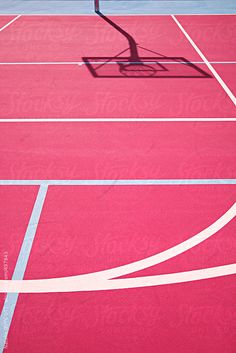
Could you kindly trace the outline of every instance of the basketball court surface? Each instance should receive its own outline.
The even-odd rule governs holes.
[[[211,1],[176,2],[166,1],[103,1],[94,5],[93,1],[25,1],[0,4],[0,232],[0,353],[204,353],[234,353],[236,345],[235,325],[236,215],[236,10],[233,1],[213,5]]]

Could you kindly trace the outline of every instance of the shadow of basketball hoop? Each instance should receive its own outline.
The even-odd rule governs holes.
[[[83,57],[83,62],[88,68],[93,77],[100,78],[178,78],[211,78],[212,76],[194,63],[191,62],[183,57],[168,57],[138,45],[133,37],[110,19],[98,11],[97,14],[105,21],[125,37],[128,41],[129,47],[118,54],[112,57],[105,56],[101,57]],[[145,53],[145,55],[140,56],[138,50],[138,49]],[[127,56],[123,55],[127,52]]]

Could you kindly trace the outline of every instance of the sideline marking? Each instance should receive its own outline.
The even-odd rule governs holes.
[[[196,44],[180,23],[175,16],[176,15],[171,15],[172,18],[185,36],[202,59],[205,63],[218,82],[227,94],[234,104],[236,107],[236,98],[232,92],[220,76],[216,71]]]

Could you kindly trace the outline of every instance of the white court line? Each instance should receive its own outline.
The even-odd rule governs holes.
[[[158,285],[163,284],[178,283],[222,276],[236,273],[236,265],[234,264],[207,269],[162,275],[143,277],[128,279],[115,279],[115,278],[136,272],[161,263],[179,255],[193,248],[208,239],[230,222],[236,216],[236,203],[212,224],[197,234],[177,245],[150,257],[129,264],[106,270],[81,275],[50,279],[30,280],[18,280],[14,281],[6,280],[0,281],[1,285],[0,292],[23,293],[54,292],[61,292],[114,289],[129,288]]]
[[[236,98],[232,92],[214,68],[210,63],[202,52],[183,27],[180,23],[175,16],[176,15],[171,15],[172,18],[178,26],[182,32],[188,40],[199,55],[205,63],[216,79],[221,86],[235,105],[236,105]]]
[[[134,185],[138,186],[153,185],[216,185],[236,185],[236,179],[91,179],[65,180],[22,180],[11,179],[7,180],[0,180],[0,186],[10,186],[14,185],[21,186],[43,185],[48,186],[119,186]]]
[[[99,16],[95,13],[81,13],[83,14],[77,13],[66,13],[68,14],[62,13],[55,13],[57,14],[51,13],[24,13],[24,12],[20,14],[23,16],[63,16],[61,17],[67,16],[71,16],[76,17],[76,16],[80,17],[81,16]],[[162,14],[156,13],[144,13],[146,14],[140,13],[122,13],[116,13],[118,14],[110,13],[106,13],[107,16],[116,16],[121,17],[130,16],[134,16],[138,17],[143,16],[165,16],[169,17],[171,13],[160,13]],[[190,14],[184,13],[177,13],[174,15],[179,16],[236,16],[236,14],[232,13],[194,13],[188,13]],[[0,14],[0,16],[15,16],[19,14],[13,13],[3,13],[5,14]]]
[[[99,61],[90,61],[89,63],[82,61],[63,61],[37,62],[0,62],[0,65],[76,65],[83,66],[104,64],[109,65],[117,65],[117,63],[122,64],[141,64],[139,62],[119,61],[117,58],[115,62]],[[177,62],[171,61],[165,61],[158,60],[154,61],[142,61],[141,63],[143,64],[159,64],[157,63],[168,65],[175,65],[182,64],[180,65],[198,64],[202,64],[206,65],[207,64],[203,61],[175,61]],[[225,65],[230,64],[236,64],[236,61],[211,61],[210,64],[221,64]]]
[[[159,275],[147,276],[122,279],[114,279],[110,280],[95,278],[90,281],[80,278],[71,277],[56,279],[38,280],[16,281],[10,281],[7,283],[3,280],[3,292],[11,292],[12,294],[17,293],[45,293],[72,292],[89,291],[112,290],[126,289],[135,288],[156,286],[170,284],[183,283],[206,279],[209,279],[236,274],[236,264],[228,264],[230,265],[217,266],[217,267],[181,272]]]
[[[179,255],[185,252],[198,245],[209,238],[221,229],[231,221],[235,217],[236,213],[236,202],[231,208],[212,224],[197,234],[179,244],[157,254],[139,261],[138,261],[111,269],[101,271],[88,275],[93,277],[95,276],[104,279],[108,279],[115,278],[133,273],[150,267],[159,264]]]
[[[159,122],[166,122],[170,123],[177,122],[236,122],[236,117],[234,118],[67,118],[12,118],[14,119],[6,118],[0,119],[0,123],[118,123],[116,122],[123,123],[136,123]]]
[[[0,28],[0,33],[2,31],[9,26],[19,18],[22,16],[20,15],[17,16],[5,25],[4,26]]]

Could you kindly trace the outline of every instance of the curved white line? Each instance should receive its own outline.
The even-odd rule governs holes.
[[[111,269],[100,271],[88,274],[85,276],[94,276],[105,279],[109,279],[118,277],[122,276],[145,269],[149,267],[153,266],[168,260],[198,245],[209,238],[221,229],[235,217],[236,213],[236,203],[234,203],[232,207],[224,214],[217,220],[212,224],[199,233],[177,245],[159,253],[144,259],[125,265],[121,266]]]
[[[216,267],[177,273],[158,275],[126,279],[117,279],[111,280],[96,278],[89,281],[84,277],[77,276],[54,279],[41,280],[15,281],[1,281],[2,283],[1,292],[24,293],[38,293],[67,292],[88,291],[111,290],[145,287],[187,282],[213,278],[236,274],[236,264],[230,264]]]
[[[39,288],[40,292],[57,291],[70,291],[70,289],[75,284],[79,289],[82,282],[86,288],[89,287],[90,283],[99,283],[128,274],[141,270],[168,260],[190,249],[199,244],[213,235],[222,228],[230,221],[233,219],[236,214],[236,202],[229,210],[211,225],[196,235],[177,245],[153,256],[125,265],[111,269],[81,275],[58,278],[50,279],[34,280],[12,281],[8,280],[0,281],[1,286],[0,291],[4,293],[11,292],[37,292],[37,288]],[[119,283],[124,283],[119,281],[125,281],[125,283],[129,283],[128,281],[134,282],[134,279],[127,279],[123,280],[118,279]],[[141,277],[136,279],[137,282],[141,281],[145,277]],[[157,276],[153,276],[148,278],[150,283],[151,278],[160,278]],[[65,284],[69,284],[69,286],[65,286]]]

